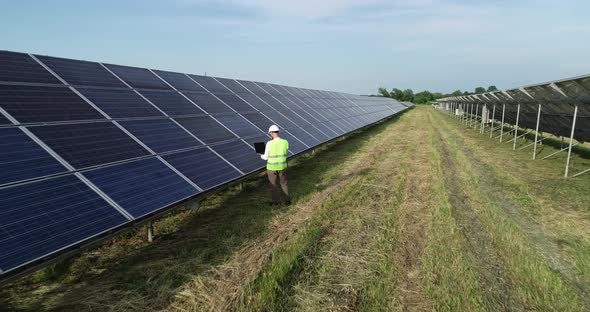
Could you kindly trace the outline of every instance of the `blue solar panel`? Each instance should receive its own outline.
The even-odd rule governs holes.
[[[108,89],[86,88],[78,88],[77,90],[98,107],[112,118],[148,117],[164,117],[164,115],[148,102],[132,90],[128,89]]]
[[[0,106],[21,123],[50,122],[80,120],[105,119],[102,115],[90,105],[76,94],[66,87],[29,86],[9,85],[0,85]]]
[[[213,78],[212,77],[195,75],[190,75],[192,79],[199,83],[199,84],[210,92],[213,93],[229,93],[231,92],[220,83]]]
[[[287,130],[293,135],[299,139],[304,143],[310,147],[316,146],[317,145],[321,143],[320,141],[307,132],[305,131],[301,128],[297,127],[292,127],[294,128],[288,128]]]
[[[201,108],[210,114],[229,113],[233,112],[229,107],[209,93],[184,92],[184,94],[194,102]]]
[[[124,216],[128,213],[135,218],[142,218],[168,208],[175,203],[234,180],[264,167],[265,163],[254,150],[252,143],[269,141],[267,130],[271,124],[278,124],[283,138],[289,140],[291,156],[394,113],[387,107],[397,107],[395,102],[372,98],[253,82],[178,73],[43,56],[37,56],[42,64],[27,54],[0,51],[0,107],[8,113],[0,116],[0,280],[7,271],[42,257],[56,255],[64,248],[91,239],[95,236],[130,223]],[[126,211],[118,211],[99,196],[104,193]],[[54,157],[65,160],[80,173],[73,174]],[[10,121],[21,123],[38,138],[31,139],[24,128],[15,127]],[[62,78],[76,90],[64,85],[51,72]],[[94,183],[90,188],[85,184],[86,178]],[[40,146],[48,146],[52,151],[48,152]]]
[[[0,185],[28,179],[55,174],[68,171],[68,170],[18,128],[0,128],[0,173]]]
[[[98,122],[96,123],[88,123],[30,127],[29,129],[70,164],[78,169],[88,167],[149,155],[149,152],[121,130],[110,122]]]
[[[108,64],[104,64],[108,68],[127,83],[134,88],[161,89],[172,89],[167,84],[160,79],[147,69],[141,68]]]
[[[156,91],[140,90],[141,94],[144,96],[160,109],[170,116],[186,115],[205,114],[205,112],[192,103],[176,91]]]
[[[72,175],[58,177],[0,189],[0,254],[0,269],[6,272],[72,245],[88,240],[92,237],[124,224],[128,220],[76,177]]]
[[[290,134],[289,131],[282,131],[279,135],[284,139],[288,140],[289,144],[289,151],[295,154],[299,153],[309,148],[307,147]]]
[[[151,158],[142,160],[111,166],[89,171],[83,173],[92,183],[98,187],[120,206],[136,218],[155,212],[165,207],[195,195],[200,192],[157,158]]]
[[[267,95],[267,94],[264,90],[260,89],[256,83],[255,82],[240,80],[236,80],[242,85],[253,93],[257,94],[258,95]]]
[[[216,96],[229,106],[239,113],[243,113],[255,111],[255,108],[254,108],[246,102],[237,96],[233,94],[216,94]]]
[[[254,113],[245,113],[241,115],[259,128],[266,133],[268,129],[274,122],[269,119],[260,113],[256,112],[252,112]],[[276,124],[279,126],[281,125]]]
[[[209,144],[232,139],[237,137],[230,132],[209,116],[199,116],[197,117],[179,118],[175,119],[184,127],[193,134],[206,143]]]
[[[166,71],[154,70],[155,73],[163,79],[165,80],[171,85],[178,90],[183,91],[193,91],[206,92],[206,90],[200,86],[191,79],[184,74],[180,73],[170,72]]]
[[[250,92],[236,81],[232,79],[222,78],[215,78],[225,86],[235,93],[240,94],[246,93],[250,93]]]
[[[202,148],[200,149],[177,153],[163,156],[163,158],[198,186],[204,190],[210,189],[214,187],[222,184],[241,176],[241,174],[236,170],[208,149]]]
[[[216,119],[236,134],[240,137],[244,137],[260,135],[264,133],[238,114],[229,114],[225,115],[220,115],[216,116]]]
[[[0,114],[0,125],[11,125],[12,123],[7,118]]]
[[[255,150],[242,141],[241,140],[219,144],[210,147],[230,162],[244,173],[248,173],[265,167],[266,161],[262,160]]]
[[[258,110],[264,114],[269,118],[277,125],[281,128],[286,128],[295,127],[296,125],[264,102],[256,96],[251,94],[245,94],[241,95],[246,101],[254,106]]]
[[[63,84],[49,72],[28,55],[23,53],[10,52],[6,51],[0,51],[0,81],[10,82],[33,83]]]
[[[121,88],[127,88],[122,82],[110,73],[102,66],[98,63],[94,62],[75,60],[37,55],[36,57],[63,79],[70,85],[79,86],[95,86]]]
[[[201,143],[169,119],[152,119],[148,120],[121,121],[120,124],[152,150],[158,153],[162,153],[182,149],[194,147],[202,145]]]

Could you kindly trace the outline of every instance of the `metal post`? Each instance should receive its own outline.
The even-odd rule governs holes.
[[[482,108],[481,117],[480,130],[480,134],[483,134],[484,130],[484,109],[485,107],[485,112],[487,112],[487,105],[484,105]]]
[[[240,182],[239,185],[239,190],[242,191],[243,191],[244,187],[244,186],[243,182]]]
[[[541,104],[538,104],[538,110],[536,126],[535,135],[533,152],[533,156],[532,159],[536,161],[537,146],[539,130],[540,121],[541,113]]]
[[[490,138],[494,137],[493,136],[493,132],[495,125],[495,114],[496,106],[494,103],[493,108],[492,119],[491,123],[490,132]]]
[[[475,116],[473,116],[473,129],[474,131],[477,127],[477,115],[479,115],[479,105],[475,105]]]
[[[520,104],[518,104],[517,107],[517,113],[516,122],[514,130],[514,135],[513,150],[516,150],[516,144],[518,136],[518,128],[519,120],[520,108]]]
[[[147,227],[148,233],[148,242],[153,242],[153,225],[152,221],[148,221]]]
[[[578,106],[576,104],[574,111],[573,120],[570,138],[567,160],[565,171],[565,177],[567,178],[569,173],[569,169],[573,144],[575,130],[577,115],[578,110]]]
[[[501,131],[500,138],[500,143],[502,143],[503,139],[503,135],[504,131],[503,130],[505,118],[505,104],[503,104],[502,114],[502,118],[500,127]]]
[[[469,128],[471,125],[471,123],[473,119],[473,108],[474,104],[472,103],[470,107],[469,119],[467,125]]]

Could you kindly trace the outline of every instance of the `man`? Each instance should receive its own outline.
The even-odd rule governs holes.
[[[260,157],[264,160],[267,160],[267,174],[271,185],[272,193],[272,205],[276,205],[280,204],[282,195],[284,197],[287,205],[291,204],[291,199],[289,195],[286,171],[287,165],[287,155],[289,147],[288,141],[279,137],[279,128],[275,125],[271,125],[268,132],[272,139],[266,144],[265,153]]]

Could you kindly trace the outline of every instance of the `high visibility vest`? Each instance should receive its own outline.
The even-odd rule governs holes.
[[[287,168],[287,156],[289,145],[288,141],[280,138],[271,140],[267,143],[269,148],[269,153],[267,163],[267,170],[279,171]]]

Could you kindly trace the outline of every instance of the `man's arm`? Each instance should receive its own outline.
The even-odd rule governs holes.
[[[268,160],[269,152],[269,143],[267,142],[265,146],[265,153],[259,157],[264,160]]]

